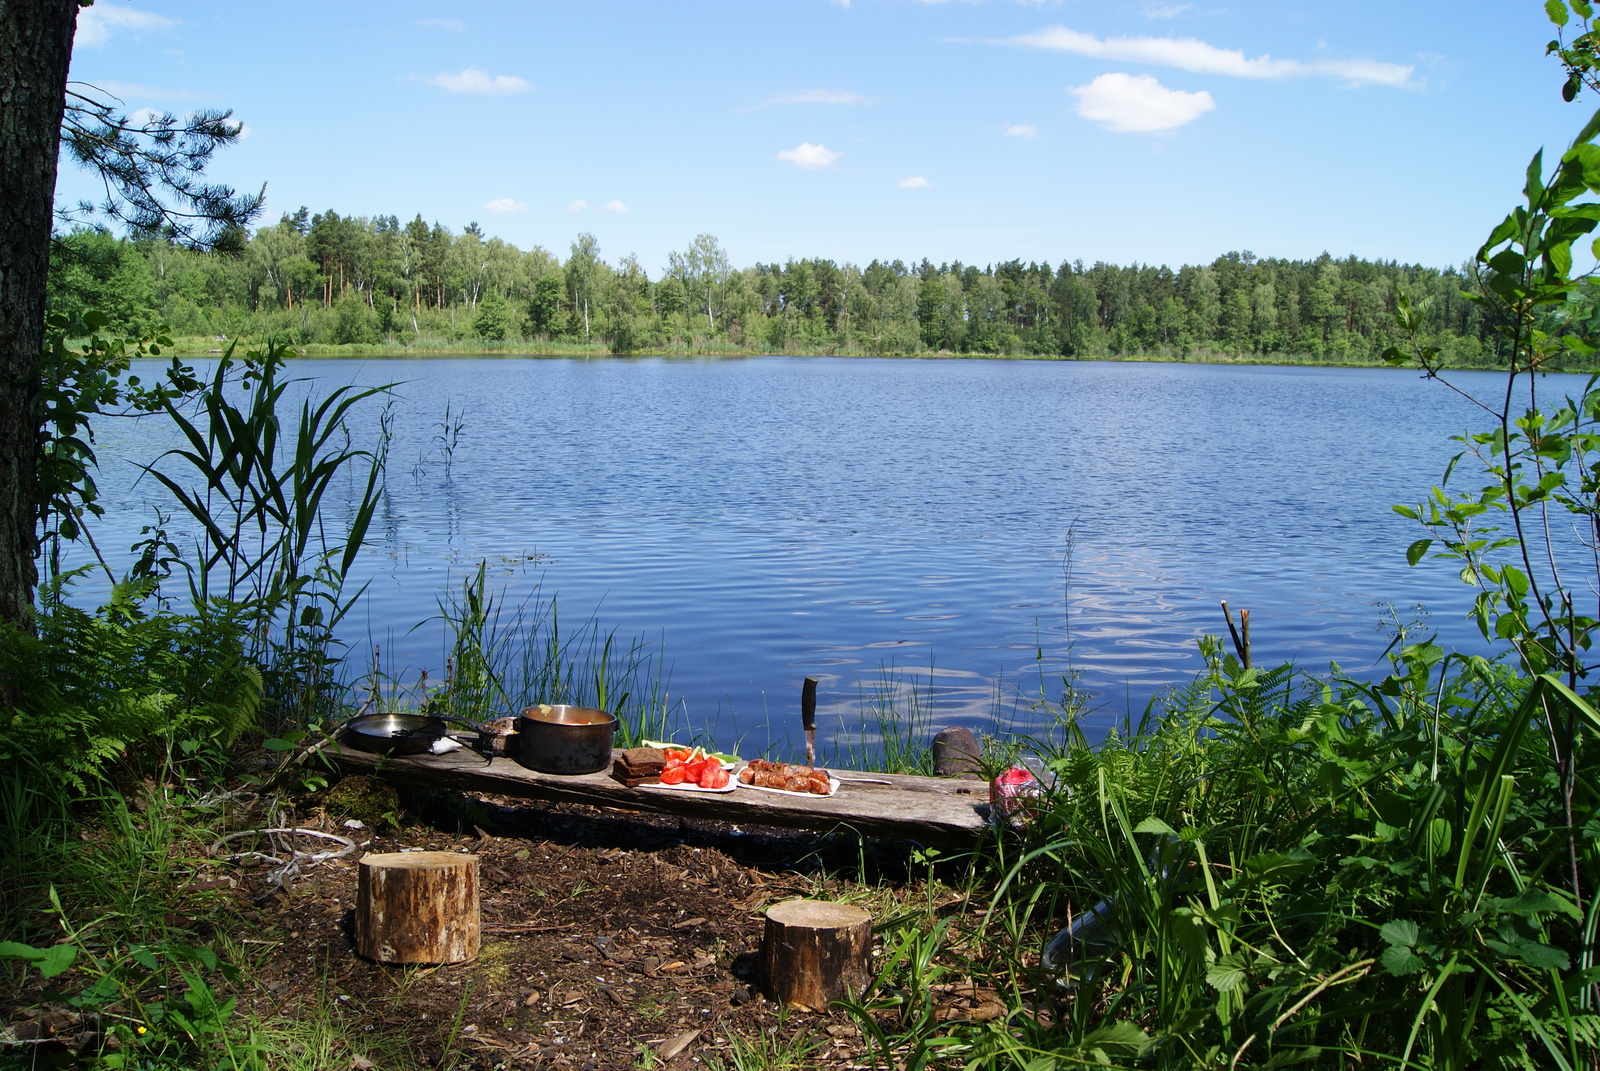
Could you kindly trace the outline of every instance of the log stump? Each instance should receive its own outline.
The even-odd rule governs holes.
[[[792,900],[768,908],[760,956],[762,989],[771,1000],[816,1011],[826,1011],[831,1002],[851,997],[863,990],[869,977],[872,924],[871,915],[860,907],[815,900]]]
[[[455,852],[431,851],[370,854],[359,860],[356,917],[356,948],[360,955],[380,963],[458,963],[476,958],[480,944],[480,922],[476,856]]]

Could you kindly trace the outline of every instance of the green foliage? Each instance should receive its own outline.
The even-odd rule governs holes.
[[[97,464],[92,420],[121,412],[148,413],[190,393],[199,385],[191,369],[174,358],[162,381],[147,386],[136,376],[125,376],[131,357],[156,356],[172,341],[159,331],[133,341],[101,334],[110,324],[104,315],[90,309],[78,320],[51,315],[41,362],[39,393],[35,402],[39,428],[34,527],[45,557],[47,578],[57,574],[61,542],[85,539],[85,520],[102,514],[93,473]],[[79,339],[76,346],[67,344],[69,336]]]
[[[504,297],[496,290],[489,290],[478,305],[478,311],[473,322],[473,329],[480,338],[502,340],[506,338],[509,333],[511,325],[511,314],[509,306]]]
[[[108,329],[119,335],[135,337],[151,334],[157,325],[155,281],[147,260],[134,243],[121,241],[102,231],[79,230],[55,240],[51,247],[51,264],[48,279],[48,306],[52,315],[65,317],[69,323],[80,320],[91,309],[106,317]]]
[[[1531,729],[1558,686],[1479,659],[1448,658],[1427,642],[1401,645],[1379,684],[1304,678],[1290,667],[1245,670],[1209,641],[1206,674],[1149,717],[1095,748],[1073,734],[1048,754],[1059,785],[1023,836],[997,843],[996,889],[982,926],[964,940],[914,919],[892,932],[876,987],[855,1009],[865,1031],[883,1033],[883,1013],[896,1010],[903,1030],[883,1035],[880,1046],[912,1068],[939,1051],[959,1056],[967,1066],[1064,1066],[1098,1063],[1168,1068],[1273,1066],[1294,1060],[1329,1066],[1361,1057],[1427,1067],[1580,1066],[1596,1054],[1585,1032],[1593,1014],[1587,915],[1551,864],[1565,853],[1567,826],[1552,757]],[[998,988],[1017,1015],[992,1023],[940,1023],[922,995],[941,972]],[[1577,846],[1586,890],[1600,877],[1600,845]],[[1600,801],[1586,794],[1579,807],[1588,814]],[[1591,756],[1583,779],[1595,783]]]
[[[170,396],[161,405],[185,443],[146,468],[200,529],[193,561],[184,559],[196,612],[222,614],[243,623],[251,640],[250,655],[269,668],[268,690],[280,719],[305,721],[334,700],[336,659],[330,652],[333,631],[361,593],[345,591],[345,580],[363,543],[381,493],[382,464],[379,455],[352,447],[343,423],[356,406],[388,389],[341,387],[324,397],[303,400],[290,439],[280,433],[289,426],[282,411],[286,391],[297,381],[283,378],[283,350],[273,346],[235,361],[231,352],[220,359],[210,381],[196,396],[194,416]],[[324,498],[351,467],[365,465],[364,485],[345,525],[332,525],[324,510]],[[236,369],[244,397],[232,385]]]
[[[1545,0],[1545,10],[1550,20],[1558,29],[1558,37],[1547,45],[1547,53],[1558,58],[1567,73],[1561,91],[1564,100],[1574,101],[1581,89],[1600,90],[1600,28],[1593,25],[1594,7],[1585,0]],[[1577,19],[1577,34],[1570,42],[1565,40],[1565,35],[1574,15]]]
[[[54,810],[62,791],[80,794],[103,789],[108,779],[148,776],[167,762],[224,748],[255,722],[262,698],[262,673],[245,655],[246,634],[241,622],[225,614],[178,615],[149,605],[151,581],[117,584],[109,603],[93,614],[52,597],[49,610],[36,616],[37,636],[11,629],[0,633],[0,676],[17,683],[16,702],[0,706],[0,780],[6,780],[5,798],[24,812],[6,814],[8,824]]]
[[[118,319],[168,323],[179,336],[291,336],[303,345],[429,348],[453,342],[476,346],[605,346],[612,352],[819,352],[859,354],[938,352],[1081,357],[1114,356],[1372,363],[1400,338],[1392,317],[1400,293],[1413,294],[1425,337],[1452,365],[1487,365],[1496,361],[1500,342],[1462,291],[1478,285],[1453,271],[1343,257],[1285,260],[1232,251],[1204,265],[1160,266],[1008,261],[987,266],[873,261],[865,267],[817,256],[735,268],[714,236],[700,234],[653,279],[631,256],[607,263],[592,236],[580,234],[564,261],[538,246],[525,252],[472,228],[460,232],[388,216],[362,218],[302,210],[254,233],[239,256],[199,254],[153,237],[126,243],[95,235],[62,238],[99,251],[98,262],[142,263],[150,288],[98,286],[82,300],[120,301]],[[57,289],[66,296],[83,274],[63,260]],[[118,295],[147,294],[138,310]],[[507,304],[504,335],[497,304]]]

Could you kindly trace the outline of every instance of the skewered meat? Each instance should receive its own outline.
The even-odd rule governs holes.
[[[756,787],[781,789],[786,791],[808,793],[826,796],[831,794],[831,786],[828,772],[823,769],[757,759],[752,761],[740,771],[739,778],[742,783]]]

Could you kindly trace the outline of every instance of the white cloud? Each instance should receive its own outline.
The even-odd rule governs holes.
[[[870,97],[850,90],[818,88],[795,90],[773,96],[747,108],[741,109],[742,112],[751,112],[777,106],[816,104],[853,106],[877,103],[881,98]]]
[[[1214,109],[1216,105],[1209,93],[1202,91],[1193,93],[1166,89],[1151,75],[1131,75],[1119,72],[1101,75],[1085,86],[1068,88],[1078,99],[1077,113],[1084,118],[1098,123],[1115,132],[1159,133],[1175,129]]]
[[[1178,3],[1159,6],[1146,7],[1141,13],[1145,19],[1150,20],[1172,19],[1177,17],[1192,7],[1191,3]]]
[[[493,214],[501,214],[524,211],[528,206],[510,197],[506,197],[488,201],[482,207],[487,211]]]
[[[600,211],[618,214],[626,213],[629,209],[624,203],[619,200],[612,200],[600,206],[598,210]]]
[[[1030,124],[1006,124],[1003,129],[1004,136],[1009,137],[1027,139],[1034,139],[1039,135],[1036,127]]]
[[[1192,72],[1255,79],[1278,79],[1322,75],[1340,78],[1354,85],[1375,84],[1405,87],[1415,67],[1371,60],[1320,60],[1310,63],[1272,58],[1266,54],[1250,59],[1242,51],[1219,48],[1194,38],[1150,37],[1119,37],[1103,39],[1061,26],[1051,26],[1036,32],[1003,39],[997,43],[1071,53],[1100,59],[1168,66]]]
[[[827,168],[844,154],[829,150],[823,145],[813,145],[807,141],[793,149],[780,151],[775,159],[787,161],[802,169],[814,170]]]
[[[567,211],[572,212],[583,211],[589,207],[588,203],[584,200],[580,199],[574,201],[569,205]]]
[[[145,31],[170,30],[180,25],[177,20],[123,6],[103,4],[80,10],[77,20],[74,44],[89,47],[100,47],[107,43],[115,30]]]
[[[915,176],[902,179],[896,183],[897,188],[906,189],[914,189],[927,188],[932,185],[926,178],[919,176]]]
[[[470,66],[458,73],[442,73],[427,79],[427,84],[441,88],[453,93],[464,93],[488,95],[505,95],[525,92],[533,88],[531,84],[521,77],[505,75],[491,76],[484,70]]]
[[[460,20],[448,18],[426,18],[416,20],[416,25],[423,28],[438,29],[456,33],[463,32],[466,28],[466,24]]]

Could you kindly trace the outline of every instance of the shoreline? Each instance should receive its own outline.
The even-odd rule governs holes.
[[[436,349],[378,345],[310,346],[288,347],[296,360],[371,358],[386,360],[418,360],[436,358],[568,359],[573,358],[620,360],[659,358],[690,360],[717,359],[737,360],[764,357],[828,357],[854,359],[1024,361],[1075,363],[1097,362],[1217,365],[1416,370],[1412,364],[1393,366],[1380,360],[1319,358],[1308,355],[1279,354],[1238,356],[1207,353],[1182,356],[1155,353],[1078,355],[970,353],[935,351],[872,353],[827,351],[785,352],[740,349],[687,351],[679,349],[658,349],[619,353],[597,347],[545,347],[535,342],[516,348],[456,346]],[[190,358],[222,356],[226,348],[213,342],[204,348],[185,344],[187,340],[163,349],[163,354]],[[1502,368],[1495,363],[1449,364],[1452,371],[1493,371]],[[1550,368],[1545,371],[1575,374],[1600,370],[1597,366]]]

